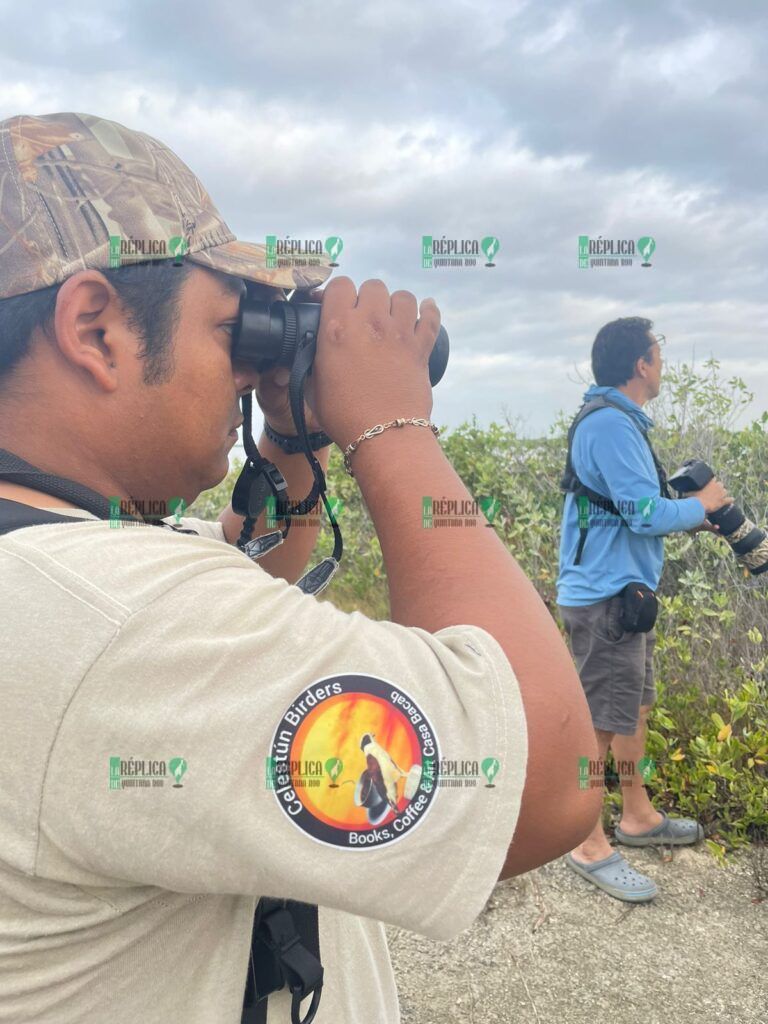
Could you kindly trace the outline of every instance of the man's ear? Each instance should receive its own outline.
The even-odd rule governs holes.
[[[102,274],[95,270],[87,270],[75,274],[63,283],[58,292],[54,319],[55,337],[54,342],[60,354],[72,367],[88,374],[95,385],[106,392],[116,390],[119,358],[125,351],[123,344],[126,328],[117,293]]]

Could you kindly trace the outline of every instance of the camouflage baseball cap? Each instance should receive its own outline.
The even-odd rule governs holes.
[[[306,288],[323,283],[331,274],[328,258],[321,256],[319,266],[267,268],[266,245],[238,241],[224,222],[201,182],[169,148],[151,136],[95,116],[81,113],[62,113],[40,116],[17,116],[0,123],[0,300],[58,284],[81,269],[106,269],[123,262],[120,252],[130,253],[130,261],[179,255],[195,264],[248,280],[287,289]]]

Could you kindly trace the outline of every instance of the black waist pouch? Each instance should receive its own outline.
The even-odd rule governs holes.
[[[655,592],[643,583],[633,581],[626,585],[619,594],[621,601],[621,620],[624,630],[630,632],[648,632],[653,628],[657,618],[658,608],[658,602]]]

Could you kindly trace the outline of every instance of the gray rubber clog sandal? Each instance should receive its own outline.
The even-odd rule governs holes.
[[[628,902],[645,902],[653,899],[658,892],[655,882],[635,871],[617,851],[608,857],[592,863],[584,863],[575,860],[570,853],[565,856],[565,861],[571,869],[613,897]]]
[[[631,835],[624,832],[617,825],[614,831],[617,842],[628,846],[639,847],[655,845],[666,845],[670,846],[695,844],[704,838],[704,831],[701,825],[692,819],[682,818],[670,818],[665,811],[659,810],[663,817],[661,822],[654,828],[646,832],[636,835]]]

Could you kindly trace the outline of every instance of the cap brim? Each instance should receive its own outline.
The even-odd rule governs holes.
[[[199,265],[250,281],[285,289],[306,289],[323,284],[331,274],[330,258],[325,254],[311,258],[320,262],[315,266],[290,266],[274,268],[267,268],[267,254],[265,245],[240,241],[233,241],[186,254],[185,259]]]

